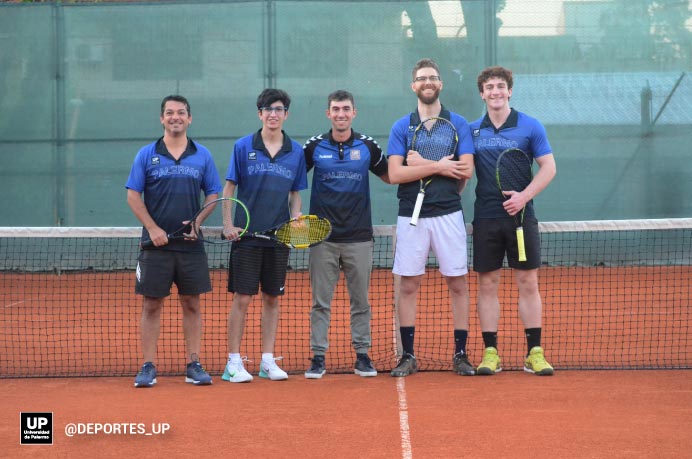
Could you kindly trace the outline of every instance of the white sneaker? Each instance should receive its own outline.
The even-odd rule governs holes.
[[[224,374],[222,376],[222,380],[228,381],[234,383],[252,382],[253,376],[244,368],[243,361],[248,361],[247,357],[243,357],[240,361],[236,363],[229,361],[228,362],[225,368]]]
[[[283,357],[277,357],[270,361],[261,360],[259,376],[263,378],[268,378],[273,381],[285,380],[288,379],[288,374],[276,365],[276,360],[281,360]]]

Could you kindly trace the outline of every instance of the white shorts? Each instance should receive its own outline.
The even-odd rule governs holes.
[[[393,274],[405,276],[415,276],[424,274],[427,261],[431,248],[437,259],[440,273],[448,277],[456,277],[468,274],[467,247],[467,237],[462,210],[453,213],[437,217],[419,218],[417,226],[410,226],[411,217],[397,217],[395,257],[393,267]]]

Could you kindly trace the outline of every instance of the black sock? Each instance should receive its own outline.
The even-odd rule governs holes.
[[[410,327],[400,327],[400,331],[402,343],[403,352],[413,355],[415,354],[413,350],[414,346],[415,330],[415,325]]]
[[[534,347],[541,345],[541,334],[542,328],[538,328],[529,328],[525,329],[525,334],[527,342],[528,349],[527,356],[529,351]]]
[[[485,348],[486,347],[493,347],[497,349],[497,332],[495,331],[493,332],[482,332],[482,336]]]
[[[464,356],[466,353],[466,347],[468,335],[468,331],[461,329],[454,329],[455,354],[462,353]]]

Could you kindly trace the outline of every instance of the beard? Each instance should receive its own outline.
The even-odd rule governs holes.
[[[440,88],[436,88],[435,87],[434,92],[431,96],[427,96],[422,93],[429,88],[422,88],[417,91],[417,95],[420,101],[425,104],[429,105],[434,103],[438,100],[440,92]]]

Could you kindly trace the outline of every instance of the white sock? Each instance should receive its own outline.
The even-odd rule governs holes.
[[[274,360],[274,358],[273,353],[262,353],[262,361],[269,363],[273,362]]]
[[[229,360],[229,362],[235,363],[239,363],[241,362],[241,358],[239,353],[230,353],[228,354]]]

